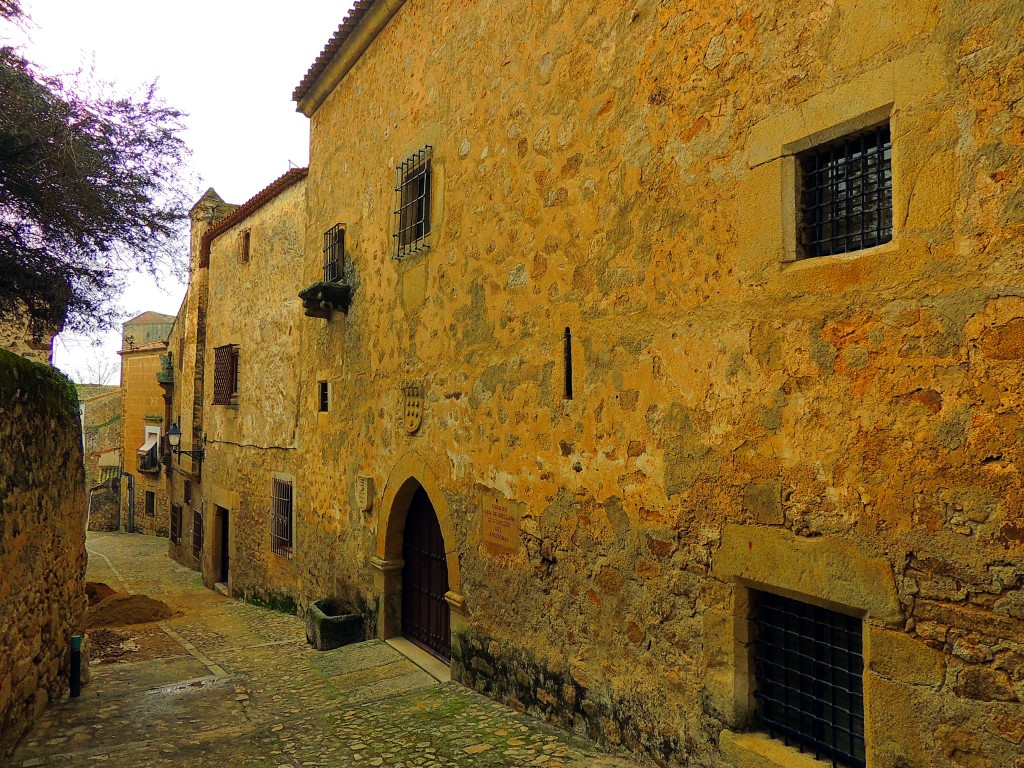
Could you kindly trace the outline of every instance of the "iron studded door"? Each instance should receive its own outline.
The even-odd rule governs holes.
[[[406,520],[403,548],[402,634],[445,661],[450,660],[450,610],[444,596],[448,589],[448,576],[444,542],[436,516],[426,492],[421,487],[415,494]]]

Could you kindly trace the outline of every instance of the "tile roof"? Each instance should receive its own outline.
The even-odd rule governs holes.
[[[152,311],[146,311],[139,315],[132,318],[122,325],[149,324],[155,324],[170,323],[175,319],[175,315],[169,315]]]
[[[213,240],[245,219],[267,204],[279,195],[297,183],[305,179],[308,173],[308,167],[291,169],[247,201],[205,233],[201,240],[199,266],[208,268],[211,244]]]
[[[351,9],[317,58],[311,66],[302,80],[293,92],[292,97],[293,101],[298,102],[308,93],[314,83],[324,71],[369,10],[380,0],[356,0]]]

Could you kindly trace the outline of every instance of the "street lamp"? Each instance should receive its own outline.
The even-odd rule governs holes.
[[[193,458],[201,462],[204,460],[205,450],[181,450],[179,447],[182,433],[176,422],[172,422],[171,426],[167,433],[168,441],[172,451],[176,455],[184,454]]]

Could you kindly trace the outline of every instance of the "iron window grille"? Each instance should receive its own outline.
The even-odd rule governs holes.
[[[325,381],[320,381],[318,388],[318,412],[329,412],[329,384]]]
[[[286,557],[290,557],[293,550],[293,488],[291,482],[274,479],[273,484],[272,507],[271,546],[273,553]]]
[[[324,233],[323,240],[323,282],[341,282],[345,273],[345,231],[341,224],[337,224]]]
[[[202,513],[197,509],[193,509],[193,516],[192,543],[192,554],[194,559],[197,563],[201,561],[204,542],[203,519]]]
[[[170,539],[173,544],[177,545],[181,544],[183,510],[181,505],[171,505],[170,533]]]
[[[804,256],[811,257],[845,253],[876,246],[892,240],[892,146],[889,122],[881,125],[808,150],[798,155],[801,180],[801,244]]]
[[[214,369],[214,388],[213,405],[226,405],[236,403],[238,398],[239,362],[239,347],[235,345],[227,345],[215,348]]]
[[[409,254],[429,248],[427,240],[431,230],[431,200],[432,146],[426,145],[396,167],[394,226],[394,258],[399,259]]]
[[[752,621],[755,631],[753,650],[755,685],[755,723],[772,736],[831,761],[833,766],[865,767],[863,672],[863,627],[860,619],[777,595],[751,590]]]

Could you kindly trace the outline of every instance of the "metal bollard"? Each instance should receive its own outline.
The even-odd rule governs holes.
[[[82,635],[72,635],[71,642],[70,690],[70,696],[73,698],[79,697],[81,690],[81,657]]]

